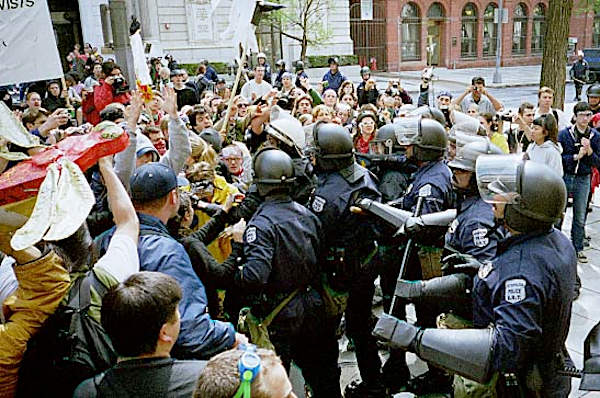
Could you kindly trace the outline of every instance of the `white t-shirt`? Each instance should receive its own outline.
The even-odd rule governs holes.
[[[249,101],[253,101],[252,94],[255,93],[256,95],[256,99],[261,97],[270,92],[272,88],[271,84],[263,80],[260,84],[256,83],[257,82],[253,79],[244,84],[241,90],[241,95]]]
[[[551,112],[554,116],[558,115],[558,129],[559,131],[570,126],[571,126],[571,122],[568,118],[566,114],[561,110],[552,108]],[[539,112],[541,111],[536,106],[535,110],[534,119],[535,119],[543,115],[545,115]]]
[[[130,237],[124,234],[115,233],[110,242],[106,252],[95,264],[94,268],[100,268],[116,278],[120,283],[133,274],[139,272],[140,267],[137,247],[137,243],[133,241]]]

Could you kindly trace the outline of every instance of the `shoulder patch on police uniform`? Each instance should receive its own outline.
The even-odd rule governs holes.
[[[312,203],[312,209],[316,212],[318,213],[322,211],[323,210],[327,200],[319,196],[315,196]]]
[[[494,268],[493,265],[494,264],[490,262],[486,262],[479,268],[478,273],[478,277],[481,279],[485,279],[490,273]]]
[[[489,242],[489,238],[487,236],[488,230],[485,228],[480,228],[472,231],[473,239],[473,244],[477,247],[483,248],[483,247],[487,246]]]
[[[448,231],[449,235],[450,234],[456,233],[455,232],[460,223],[458,219],[454,219],[450,225]]]
[[[526,284],[526,281],[522,279],[512,279],[505,282],[505,300],[512,304],[518,303],[526,298],[526,292],[525,288]]]
[[[248,227],[246,231],[246,239],[247,243],[251,243],[255,241],[256,239],[256,227],[252,226],[250,227]]]
[[[418,196],[421,197],[427,197],[431,195],[432,189],[430,184],[426,184],[419,189]]]

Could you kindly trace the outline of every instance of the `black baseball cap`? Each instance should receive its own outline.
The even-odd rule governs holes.
[[[130,186],[132,201],[139,203],[147,202],[164,197],[170,192],[178,186],[177,176],[171,168],[165,164],[154,162],[150,162],[136,169],[130,179]]]

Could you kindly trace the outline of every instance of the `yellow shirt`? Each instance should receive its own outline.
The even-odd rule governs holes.
[[[509,153],[509,149],[507,139],[503,134],[496,132],[495,132],[490,139],[491,143],[495,145],[500,148],[503,152],[507,154]]]
[[[222,176],[216,176],[214,182],[214,188],[215,186],[213,197],[210,203],[223,205],[230,194],[239,193],[238,189],[233,185],[229,184]],[[231,252],[231,238],[219,236],[218,238],[206,247],[209,251],[218,262],[222,262],[228,257]],[[210,216],[200,210],[196,210],[195,213],[198,219],[198,224],[196,230],[203,226],[210,218]]]

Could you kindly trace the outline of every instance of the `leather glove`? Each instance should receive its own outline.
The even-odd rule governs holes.
[[[400,348],[409,351],[415,351],[417,342],[418,335],[421,329],[404,321],[399,320],[393,316],[383,313],[379,319],[373,331],[373,335],[379,340],[387,343],[394,348]]]
[[[442,259],[443,264],[441,268],[444,274],[464,273],[473,276],[477,273],[479,269],[483,264],[471,255],[458,253],[454,253]]]
[[[420,217],[414,217],[414,216],[407,219],[404,225],[404,228],[406,232],[412,234],[417,233],[422,230],[425,226],[422,218]]]

